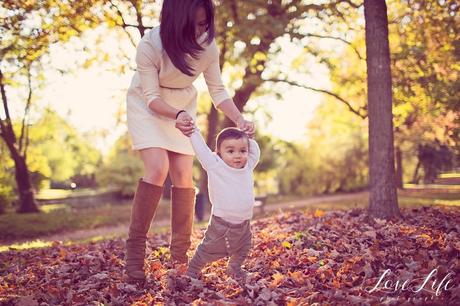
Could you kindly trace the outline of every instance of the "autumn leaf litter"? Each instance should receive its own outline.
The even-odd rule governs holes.
[[[184,276],[185,267],[169,267],[168,234],[156,234],[149,238],[149,256],[146,262],[148,281],[144,286],[126,283],[123,276],[124,240],[116,239],[87,244],[78,244],[66,246],[56,241],[52,247],[0,253],[0,303],[7,305],[120,305],[132,304],[143,305],[157,304],[180,305],[184,304],[203,305],[306,305],[314,303],[340,305],[431,305],[454,304],[460,300],[459,282],[460,278],[460,212],[459,208],[438,206],[402,210],[404,218],[397,221],[373,220],[366,217],[365,211],[358,209],[346,211],[309,211],[284,213],[253,222],[253,248],[244,267],[251,273],[244,284],[225,276],[226,260],[221,260],[205,267],[201,280],[190,279]],[[421,291],[394,289],[395,281],[406,282],[416,290],[435,268],[437,272]],[[385,278],[393,288],[383,291],[383,281],[378,290],[373,290],[384,272],[389,269]],[[193,246],[197,245],[203,234],[202,230],[194,232]],[[436,287],[447,274],[450,281],[447,287]],[[438,279],[433,287],[432,279]]]

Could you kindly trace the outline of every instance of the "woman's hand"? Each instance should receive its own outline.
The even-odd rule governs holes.
[[[241,116],[237,121],[237,127],[243,131],[251,138],[253,138],[255,134],[255,126],[253,122],[246,120]]]
[[[175,127],[179,129],[185,136],[189,137],[194,131],[195,127],[193,119],[188,113],[184,111],[179,114],[177,118],[175,123]]]

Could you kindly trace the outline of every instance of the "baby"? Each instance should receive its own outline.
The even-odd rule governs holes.
[[[216,153],[212,152],[206,144],[197,127],[189,137],[197,157],[203,168],[207,171],[209,196],[212,206],[212,215],[204,236],[188,266],[187,275],[193,278],[198,278],[203,267],[208,263],[224,257],[230,256],[226,274],[238,280],[244,279],[247,274],[241,267],[251,247],[252,234],[250,224],[253,213],[254,198],[253,187],[253,170],[260,159],[260,149],[256,142],[248,137],[244,132],[236,128],[226,128],[219,133],[216,140]]]

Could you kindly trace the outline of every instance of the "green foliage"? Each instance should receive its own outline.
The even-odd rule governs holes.
[[[280,194],[295,194],[306,195],[354,190],[364,188],[367,184],[367,140],[364,136],[367,128],[364,121],[346,111],[345,106],[339,105],[334,101],[328,100],[317,109],[314,119],[309,126],[309,145],[283,143],[281,152],[282,160],[279,167],[281,173],[278,177]]]
[[[134,194],[138,179],[142,177],[143,173],[143,165],[140,158],[135,151],[131,150],[129,135],[126,133],[117,140],[104,162],[104,164],[96,176],[98,184],[101,186],[114,187],[118,189],[124,197]]]
[[[1,97],[3,109],[0,121],[0,135],[15,158],[16,164],[23,165],[15,169],[23,179],[18,179],[16,188],[20,194],[28,192],[31,184],[26,173],[32,172],[31,178],[36,188],[40,187],[47,177],[51,175],[51,169],[44,159],[37,158],[33,163],[38,171],[28,169],[28,165],[24,166],[28,152],[29,144],[29,118],[31,107],[35,99],[34,90],[40,87],[44,81],[43,68],[43,58],[48,52],[51,45],[57,42],[64,42],[93,26],[97,23],[97,16],[90,11],[95,2],[91,0],[57,2],[53,0],[33,1],[15,1],[7,0],[2,2],[0,9],[1,20],[0,27],[0,85],[2,93]],[[55,165],[54,168],[65,169],[55,175],[66,177],[70,172],[66,166],[74,161],[59,157],[59,147],[54,150],[46,150],[50,154],[54,154],[54,160],[65,160],[64,166]],[[24,212],[37,211],[33,197],[27,197],[31,200],[22,199],[20,203],[20,210]],[[10,109],[20,109],[16,106],[20,104],[24,105],[23,116],[19,119],[10,117]],[[20,128],[13,126],[13,122],[20,122]],[[0,182],[1,186],[6,186],[11,190],[11,184],[4,185]]]
[[[460,71],[458,49],[454,41],[458,41],[459,25],[455,18],[457,9],[448,2],[414,0],[405,2],[391,1],[390,19],[394,22],[390,23],[390,30],[392,41],[394,88],[396,143],[405,149],[407,155],[417,156],[426,182],[433,181],[435,175],[440,171],[445,170],[446,165],[455,166],[454,162],[440,163],[429,157],[439,148],[452,155],[459,155],[460,143],[460,122],[458,93],[460,89],[458,75]],[[416,179],[418,168],[414,168],[414,179]]]
[[[436,145],[426,144],[419,146],[418,151],[418,157],[420,164],[424,170],[423,181],[425,183],[434,183],[439,173],[444,170],[452,170],[454,163],[454,157],[452,152],[446,145],[442,145],[438,142]],[[417,181],[417,177],[414,179]]]
[[[77,131],[55,112],[49,109],[45,109],[43,115],[35,122],[29,126],[29,145],[27,153],[27,163],[30,173],[32,184],[36,191],[49,186],[50,182],[64,182],[69,180],[76,175],[84,176],[85,175],[89,176],[94,175],[101,161],[101,153],[96,149],[77,133]],[[16,184],[14,178],[14,164],[4,143],[0,143],[0,151],[3,152],[0,158],[2,170],[0,174],[0,203],[11,203],[15,198],[15,194]]]
[[[261,129],[257,129],[255,138],[260,148],[261,152],[261,156],[258,164],[255,170],[254,175],[255,188],[256,194],[260,195],[272,193],[276,190],[277,186],[276,178],[278,170],[277,167],[277,162],[281,157],[281,153],[279,150],[277,144],[279,141],[268,135],[263,135],[257,132]]]
[[[14,194],[11,185],[6,185],[2,182],[0,185],[0,214],[3,214],[8,206],[10,206],[14,199]]]
[[[30,238],[73,230],[89,229],[93,229],[98,227],[122,224],[129,222],[131,206],[127,205],[102,205],[97,207],[77,210],[69,207],[62,209],[53,210],[48,213],[20,214],[10,213],[0,216],[0,241]]]
[[[419,148],[426,146],[433,147],[446,146],[454,156],[460,156],[460,122],[458,93],[460,88],[458,76],[460,70],[458,47],[455,42],[458,41],[459,25],[455,20],[458,8],[448,1],[437,1],[414,0],[410,1],[388,1],[389,35],[393,92],[393,107],[395,146],[402,151],[404,181],[408,181],[417,175],[417,171],[429,176],[433,174],[433,163],[422,163],[418,158],[420,154]],[[347,33],[350,37],[349,41],[352,47],[344,49],[335,55],[331,53],[330,66],[334,91],[350,103],[353,108],[361,110],[361,114],[366,115],[366,69],[364,36],[359,34],[364,31],[356,16],[350,22],[356,25],[355,30]],[[445,168],[438,168],[437,173]],[[420,172],[417,164],[421,166]]]
[[[69,41],[73,37],[79,35],[84,31],[96,26],[99,22],[99,16],[92,8],[98,0],[74,0],[57,2],[53,0],[31,1],[9,1],[2,1],[1,13],[2,21],[0,25],[0,65],[3,75],[3,83],[16,92],[16,97],[26,104],[27,99],[27,89],[33,90],[40,86],[45,78],[43,74],[43,64],[48,64],[46,56],[52,44]],[[27,112],[23,115],[27,120]],[[31,78],[29,84],[28,74]]]
[[[95,173],[101,160],[101,156],[100,152],[87,142],[82,136],[78,134],[74,127],[69,124],[55,112],[46,108],[41,118],[30,127],[30,146],[28,154],[28,163],[30,171],[34,174],[32,177],[38,177],[41,184],[35,187],[44,187],[43,181],[47,181],[64,182],[76,175],[90,175]]]
[[[14,186],[15,186],[14,177],[14,165],[13,161],[9,157],[9,153],[4,143],[0,142],[0,214],[4,212],[8,207],[10,207],[15,199]]]
[[[91,11],[92,7],[97,1],[87,0],[57,2],[53,0],[35,1],[9,1],[2,1],[2,25],[0,29],[2,36],[1,44],[2,56],[2,60],[11,61],[15,60],[20,66],[34,61],[38,59],[47,52],[50,45],[58,41],[68,41],[71,37],[76,35],[89,28],[98,22],[98,16]]]

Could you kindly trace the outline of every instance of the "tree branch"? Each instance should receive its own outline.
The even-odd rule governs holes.
[[[109,2],[111,5],[111,7],[115,9],[122,22],[121,26],[126,34],[127,34],[128,38],[133,46],[136,46],[136,44],[133,38],[129,32],[126,29],[130,27],[133,27],[137,29],[141,32],[139,29],[138,25],[127,24],[121,11],[115,3],[111,0],[109,0]],[[141,33],[141,38],[143,35],[143,33]],[[138,14],[137,11],[136,9],[136,14]]]
[[[352,43],[342,38],[338,37],[330,36],[326,35],[322,35],[310,33],[307,33],[303,36],[312,37],[321,38],[338,40],[350,46],[355,52],[360,60],[366,60],[365,58],[361,56],[360,52],[355,48]]]
[[[133,4],[134,7],[136,12],[136,16],[138,24],[138,29],[140,33],[141,37],[143,37],[145,33],[146,28],[144,27],[142,19],[142,14],[141,1],[136,1],[136,3],[135,5]]]
[[[239,21],[239,17],[238,10],[236,2],[236,0],[232,0],[231,3],[231,8],[233,15],[233,17],[236,25]]]
[[[24,140],[26,136],[27,138],[26,131],[27,127],[26,126],[28,123],[28,116],[30,108],[32,96],[32,87],[31,80],[30,65],[27,69],[28,89],[29,89],[26,106],[24,110],[24,114],[22,122],[20,138],[19,139],[19,152],[21,152],[25,157],[26,153],[26,146],[24,146]]]
[[[6,118],[4,120],[0,119],[0,127],[2,131],[1,135],[5,140],[8,144],[7,138],[10,138],[13,143],[16,142],[16,136],[15,136],[11,121],[7,99],[4,82],[3,81],[3,74],[0,68],[0,90],[4,109]]]
[[[338,2],[343,2],[348,4],[352,7],[357,9],[361,7],[362,5],[363,7],[363,3],[356,4],[354,3],[350,0],[341,0]]]
[[[23,155],[25,160],[27,160],[27,156],[29,144],[30,143],[29,130],[29,126],[27,125],[25,129],[25,138],[26,142],[24,147],[24,151]]]
[[[5,140],[6,138],[5,139],[6,136],[6,127],[3,121],[4,120],[0,118],[0,137],[4,138]]]
[[[363,119],[367,118],[367,114],[363,114],[362,111],[365,111],[365,108],[361,107],[357,109],[353,108],[353,107],[350,102],[347,101],[338,95],[334,93],[324,89],[313,88],[313,87],[308,86],[292,81],[281,79],[269,78],[271,79],[264,79],[264,81],[277,83],[278,82],[286,83],[293,86],[299,87],[313,91],[323,93],[331,96],[343,103],[347,106],[350,111],[358,116]]]
[[[0,68],[0,88],[5,115],[6,116],[5,121],[9,124],[11,123],[11,119],[7,102],[7,98],[5,88],[3,81],[3,74]]]

